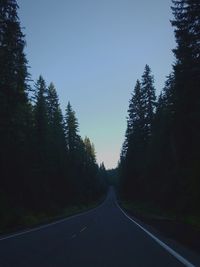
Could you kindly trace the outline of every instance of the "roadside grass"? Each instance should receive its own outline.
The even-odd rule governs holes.
[[[159,207],[154,204],[155,203],[145,202],[138,202],[124,201],[120,201],[120,205],[126,210],[139,215],[143,217],[148,219],[152,219],[178,221],[188,224],[195,227],[200,228],[200,214],[192,214],[177,216],[177,213],[173,211],[169,211],[163,210]]]
[[[0,235],[8,234],[14,232],[24,230],[53,222],[58,220],[67,218],[74,215],[84,212],[96,207],[102,203],[104,199],[104,198],[99,199],[101,200],[90,202],[92,203],[86,204],[79,204],[71,206],[70,206],[59,212],[58,211],[54,213],[51,214],[43,212],[38,213],[26,212],[19,210],[11,211],[7,211],[6,215],[4,215],[0,221]]]

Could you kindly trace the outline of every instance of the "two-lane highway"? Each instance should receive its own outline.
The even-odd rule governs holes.
[[[159,239],[142,229],[127,217],[120,209],[116,203],[116,196],[111,189],[104,203],[95,209],[85,213],[22,233],[14,234],[10,236],[0,239],[0,267],[74,267],[78,266],[89,267],[153,267],[177,267],[186,266],[190,267],[195,266],[179,254],[164,247]]]

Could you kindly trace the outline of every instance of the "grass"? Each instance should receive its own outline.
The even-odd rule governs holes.
[[[176,212],[175,211],[171,211],[163,210],[159,207],[154,204],[155,203],[145,202],[137,202],[125,201],[121,201],[121,206],[128,211],[133,212],[146,218],[154,219],[167,220],[180,221],[195,227],[200,228],[200,214],[196,214],[192,215],[190,214],[182,215],[178,217]]]
[[[0,234],[6,234],[24,229],[36,227],[40,225],[49,223],[54,221],[72,216],[89,210],[98,206],[103,200],[103,198],[101,199],[93,202],[89,204],[86,204],[82,205],[82,204],[70,206],[64,209],[62,212],[50,215],[44,212],[40,213],[35,213],[19,211],[10,211],[6,213],[6,216],[3,216],[0,221]]]

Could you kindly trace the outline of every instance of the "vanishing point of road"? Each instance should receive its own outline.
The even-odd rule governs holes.
[[[175,250],[164,242],[157,236],[146,230],[146,227],[126,215],[117,205],[115,192],[111,188],[104,202],[98,207],[90,211],[61,220],[56,222],[19,233],[14,234],[0,238],[0,267],[97,267],[181,267],[185,266],[192,267],[200,265],[196,263],[196,259],[188,260],[188,257],[184,255],[185,250]]]

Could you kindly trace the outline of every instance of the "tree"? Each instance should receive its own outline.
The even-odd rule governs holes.
[[[95,148],[93,142],[91,145],[90,139],[87,137],[85,137],[84,141],[85,149],[88,161],[92,163],[92,164],[96,164],[96,159]]]
[[[199,178],[200,172],[200,138],[200,123],[199,119],[200,113],[200,92],[199,88],[200,82],[200,4],[198,0],[181,0],[177,1],[173,1],[173,5],[172,9],[174,17],[172,25],[175,29],[175,35],[177,46],[174,50],[176,61],[174,68],[175,83],[174,90],[175,102],[174,100],[175,109],[174,122],[173,126],[174,130],[173,136],[177,155],[177,169],[181,188],[182,199],[188,200],[186,205],[184,206],[189,208],[191,199],[190,194],[195,195],[193,205],[194,207],[199,200],[199,191],[196,189],[200,187],[200,182]]]
[[[64,123],[61,109],[60,108],[58,96],[56,90],[56,89],[53,83],[51,83],[47,89],[47,98],[46,96],[47,104],[47,115],[48,121],[49,135],[49,139],[51,148],[51,152],[54,157],[55,160],[61,160],[64,156],[64,151],[66,151],[65,135],[64,130]]]
[[[144,97],[145,107],[145,119],[147,136],[150,137],[152,133],[152,129],[153,125],[155,111],[156,105],[156,100],[154,84],[154,79],[152,75],[151,74],[151,70],[149,66],[147,65],[146,65],[142,76],[142,80],[141,85],[142,83],[142,89]]]
[[[85,198],[87,202],[91,201],[91,200],[96,198],[95,193],[97,193],[98,190],[96,189],[99,187],[99,183],[97,175],[98,173],[98,166],[96,163],[96,155],[95,151],[94,144],[91,143],[89,138],[87,137],[85,137],[84,142],[84,162],[83,160],[84,167],[83,174],[84,188]]]
[[[70,103],[69,101],[66,110],[65,122],[66,128],[65,126],[66,140],[67,146],[69,153],[74,154],[78,148],[78,147],[80,143],[80,137],[78,134],[78,123],[76,118],[75,113],[72,108]]]
[[[125,141],[123,148],[124,151],[122,152],[123,158],[121,158],[121,167],[120,167],[122,179],[123,179],[122,184],[127,195],[133,195],[133,190],[140,192],[139,191],[140,183],[138,179],[141,173],[141,169],[144,165],[145,152],[147,139],[145,126],[146,121],[145,114],[146,114],[144,93],[141,87],[141,83],[137,80],[131,100],[129,102],[128,116],[127,123],[127,128],[126,132]]]
[[[48,179],[52,194],[51,198],[54,198],[54,202],[60,205],[66,204],[66,200],[68,200],[68,190],[67,169],[68,165],[67,158],[67,151],[65,138],[64,127],[64,123],[62,113],[60,108],[58,96],[54,84],[50,83],[49,87],[47,89],[46,104],[47,108],[48,130],[48,144],[47,148],[48,154]]]
[[[45,81],[41,75],[40,75],[35,85],[35,96],[36,100],[35,107],[35,128],[36,140],[36,144],[38,151],[37,156],[39,161],[39,165],[42,161],[44,163],[46,160],[47,152],[48,132],[48,124],[47,103],[47,89]]]
[[[28,90],[27,80],[29,76],[27,69],[27,61],[24,52],[25,43],[24,36],[21,30],[20,23],[17,13],[18,7],[16,0],[6,0],[0,2],[0,148],[0,171],[1,183],[0,187],[3,193],[9,195],[9,200],[14,203],[23,202],[23,198],[25,190],[23,190],[26,170],[28,162],[28,146],[30,123],[29,119],[30,111],[27,94]],[[22,190],[21,194],[18,193],[18,189]]]

